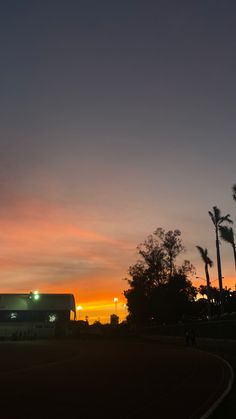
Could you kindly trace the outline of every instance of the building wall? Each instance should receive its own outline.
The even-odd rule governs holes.
[[[49,338],[55,336],[55,324],[46,324],[38,322],[30,324],[31,323],[14,323],[4,322],[0,324],[0,339],[21,340],[27,340],[41,338]]]
[[[8,310],[0,310],[0,323],[3,322],[15,323],[24,322],[41,322],[48,323],[56,321],[56,322],[61,321],[70,321],[70,311],[68,310],[61,311],[57,310],[45,311],[39,310],[41,311],[35,310],[16,310],[12,311]]]

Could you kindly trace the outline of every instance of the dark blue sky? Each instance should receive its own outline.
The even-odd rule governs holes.
[[[53,206],[56,217],[63,212],[65,219],[91,227],[94,231],[131,242],[132,247],[158,226],[182,229],[193,263],[199,263],[194,245],[206,245],[214,256],[214,238],[207,212],[214,205],[221,207],[223,212],[235,213],[235,207],[231,197],[231,186],[236,180],[235,168],[236,50],[236,5],[234,1],[100,0],[13,1],[7,0],[0,3],[0,43],[1,61],[0,72],[1,88],[0,103],[1,137],[0,160],[0,183],[2,198],[2,213],[13,212],[14,220],[25,218],[23,209],[33,202]],[[233,274],[229,252],[225,256],[229,277]],[[127,266],[128,261],[119,249],[121,258]]]

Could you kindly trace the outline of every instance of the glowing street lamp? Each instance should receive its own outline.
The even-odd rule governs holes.
[[[84,310],[82,309],[84,308],[80,305],[79,304],[76,308],[76,309],[78,312],[78,321],[79,319],[79,315],[80,311]]]
[[[34,300],[39,300],[40,296],[39,297],[39,293],[37,290],[33,292],[33,296]]]
[[[116,297],[114,298],[115,308],[115,314],[117,314],[117,308],[118,298]]]

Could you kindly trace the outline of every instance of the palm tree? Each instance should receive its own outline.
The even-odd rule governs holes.
[[[212,316],[211,315],[211,309],[210,290],[210,279],[208,267],[212,267],[213,266],[213,262],[212,261],[208,255],[208,250],[205,248],[204,250],[202,247],[198,246],[195,247],[198,249],[205,266],[205,272],[207,287],[208,308],[208,317]]]
[[[234,184],[232,188],[233,194],[233,198],[236,202],[236,184]]]
[[[236,247],[234,237],[234,232],[232,227],[222,226],[219,227],[221,238],[232,246],[233,250],[235,266],[235,270],[236,268]]]
[[[216,244],[217,262],[218,274],[219,286],[220,294],[221,308],[221,312],[225,311],[224,310],[223,303],[223,290],[222,277],[221,260],[220,253],[219,232],[219,228],[223,222],[231,223],[232,225],[233,221],[230,218],[230,214],[225,215],[227,216],[222,216],[221,213],[220,209],[216,206],[213,207],[213,212],[209,211],[209,215],[213,223],[215,228],[216,240]]]

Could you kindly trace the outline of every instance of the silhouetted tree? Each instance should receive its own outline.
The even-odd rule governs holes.
[[[148,236],[144,242],[137,246],[138,254],[142,257],[142,261],[139,260],[135,265],[129,268],[129,275],[130,273],[132,278],[133,276],[132,270],[135,269],[141,265],[143,266],[143,273],[145,270],[145,280],[149,285],[150,288],[166,281],[167,277],[167,271],[166,266],[165,253],[162,244],[163,240],[160,229],[158,229],[159,231],[154,232],[154,234]]]
[[[230,214],[225,215],[227,216],[222,216],[221,213],[220,209],[216,206],[213,207],[213,212],[209,211],[209,215],[213,223],[215,228],[216,242],[217,263],[218,272],[219,288],[220,290],[221,306],[222,313],[224,309],[223,306],[223,290],[222,277],[221,258],[220,254],[219,237],[219,228],[221,224],[225,222],[229,223],[233,223],[233,222],[230,218]]]
[[[176,257],[185,250],[181,239],[181,232],[178,230],[171,231],[171,230],[166,233],[161,229],[157,229],[156,231],[157,235],[159,233],[161,238],[162,236],[163,238],[163,248],[166,253],[166,258],[167,268],[169,272],[169,277],[173,277],[172,276],[176,269],[175,264]]]
[[[220,296],[219,289],[215,287],[211,287],[210,285],[209,290],[210,300],[214,303],[219,304],[220,302]],[[208,293],[208,289],[206,285],[200,285],[198,289],[198,291],[202,296],[206,295],[207,297]]]
[[[230,288],[224,288],[222,292],[223,292],[223,295],[225,307],[225,311],[229,313],[232,312],[236,311],[236,292],[231,290]],[[216,315],[220,313],[220,310],[219,310],[221,302],[220,297],[220,292],[218,288],[214,287],[210,287],[210,296],[211,302],[212,314],[216,314]],[[204,285],[200,285],[199,289],[198,287],[198,291],[202,296],[206,295],[207,297],[207,287]]]
[[[207,290],[208,308],[208,315],[210,318],[211,314],[211,309],[210,292],[210,279],[208,267],[212,267],[213,265],[213,263],[211,259],[209,258],[208,253],[208,249],[203,249],[203,248],[199,246],[195,246],[198,250],[204,263],[205,269],[205,273],[207,286]]]
[[[232,246],[234,258],[235,268],[236,270],[236,252],[234,236],[234,232],[232,228],[233,227],[221,226],[219,227],[221,238]]]
[[[153,319],[163,322],[176,322],[183,319],[191,313],[191,304],[193,303],[197,293],[196,289],[183,273],[176,273],[171,277],[169,278],[168,282],[157,287],[152,291],[150,298],[151,307],[152,315]]]
[[[159,228],[142,243],[137,248],[140,259],[133,265],[129,269],[129,276],[128,281],[130,288],[124,292],[127,302],[130,318],[139,323],[146,322],[155,319],[166,321],[170,320],[175,321],[180,318],[187,312],[189,305],[194,299],[196,291],[187,277],[194,270],[193,266],[189,261],[185,261],[180,265],[176,265],[176,259],[184,249],[181,238],[180,230],[168,231]]]
[[[220,314],[220,293],[218,288],[209,286],[209,291],[206,285],[200,285],[198,289],[198,293],[204,297],[204,296],[208,297],[208,293],[209,293],[211,304],[211,316]],[[197,308],[200,308],[200,313],[199,313],[201,316],[205,314],[208,310],[208,304],[207,299],[203,298],[197,301],[197,302],[201,301],[201,306]]]
[[[138,261],[135,265],[130,266],[128,272],[131,279],[127,279],[127,280],[131,288],[123,292],[127,300],[128,310],[131,316],[130,317],[135,319],[139,323],[145,322],[149,319],[151,314],[150,309],[150,293],[154,283],[152,278],[149,274],[147,269],[142,261]]]

